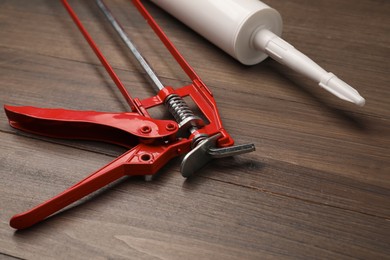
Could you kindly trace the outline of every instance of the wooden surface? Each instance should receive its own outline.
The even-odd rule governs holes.
[[[15,231],[7,224],[12,215],[24,211],[64,190],[123,153],[125,149],[98,143],[56,140],[23,133],[10,127],[4,113],[0,113],[0,172],[0,259],[264,259],[268,258],[331,259],[390,259],[390,140],[389,103],[390,41],[390,2],[377,0],[291,0],[287,1],[267,0],[268,4],[280,11],[284,19],[284,38],[322,65],[358,89],[368,102],[362,109],[337,99],[300,76],[271,60],[249,67],[240,64],[154,5],[146,4],[157,20],[215,95],[225,127],[238,143],[256,143],[257,150],[250,154],[214,161],[200,172],[197,177],[186,181],[179,173],[180,159],[172,160],[156,180],[148,183],[138,178],[125,178],[79,204],[27,230]],[[127,111],[127,105],[71,21],[58,0],[0,0],[0,103],[4,104],[104,111]],[[144,98],[154,94],[138,66],[124,48],[91,1],[70,1],[134,97]],[[178,87],[189,82],[128,1],[124,0],[111,0],[107,3],[165,83]]]

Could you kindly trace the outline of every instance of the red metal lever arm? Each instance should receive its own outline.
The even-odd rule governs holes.
[[[113,81],[114,81],[117,87],[120,91],[124,98],[125,98],[131,109],[134,112],[142,113],[135,104],[133,99],[126,89],[116,73],[96,44],[74,11],[66,0],[62,0],[63,5],[84,37],[108,73]]]
[[[25,229],[45,219],[51,215],[80,199],[126,175],[153,175],[168,161],[174,157],[187,153],[190,149],[190,140],[183,139],[172,144],[164,146],[157,146],[142,144],[138,145],[110,163],[75,185],[47,201],[23,213],[13,216],[10,221],[10,226],[16,229]]]
[[[177,123],[170,120],[161,120],[144,117],[136,113],[112,113],[89,111],[82,111],[59,109],[48,109],[25,106],[21,107],[11,106],[4,106],[5,111],[12,127],[31,133],[57,138],[80,139],[101,141],[120,145],[130,149],[141,141],[150,143],[160,139],[173,140],[178,129]]]
[[[198,76],[194,70],[188,63],[167,36],[147,10],[141,2],[140,0],[131,0],[133,4],[138,10],[145,19],[150,26],[175,59],[185,72],[190,78],[190,79],[194,81],[197,80],[201,81],[200,77]]]

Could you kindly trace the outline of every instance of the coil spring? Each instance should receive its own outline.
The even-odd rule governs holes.
[[[189,118],[194,117],[195,117],[194,114],[186,103],[181,97],[176,94],[171,94],[166,102],[168,109],[172,115],[173,115],[177,122],[181,122]]]

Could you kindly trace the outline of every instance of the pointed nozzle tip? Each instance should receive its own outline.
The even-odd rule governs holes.
[[[358,92],[358,91],[331,73],[328,73],[327,77],[329,77],[323,84],[322,81],[319,85],[328,91],[341,99],[351,102],[359,106],[364,106],[365,104],[365,100]]]
[[[355,103],[356,104],[359,106],[361,106],[361,107],[365,105],[366,101],[363,97],[360,97],[360,99],[356,100]]]

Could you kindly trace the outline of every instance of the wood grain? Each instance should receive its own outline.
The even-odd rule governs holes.
[[[213,92],[218,104],[224,125],[237,143],[256,143],[255,153],[213,161],[194,178],[184,181],[179,172],[180,159],[175,159],[166,166],[156,180],[147,183],[138,178],[124,178],[80,202],[76,205],[27,230],[15,231],[7,224],[12,215],[24,211],[64,190],[124,152],[123,148],[92,142],[68,141],[45,138],[16,131],[9,126],[5,114],[0,112],[0,161],[1,167],[0,198],[0,258],[11,259],[290,259],[390,259],[390,121],[389,112],[390,2],[378,0],[317,0],[313,1],[297,0],[285,1],[267,0],[268,4],[280,11],[284,19],[284,38],[306,53],[319,63],[358,89],[367,101],[366,107],[359,108],[339,100],[318,88],[314,84],[271,60],[249,67],[240,64],[154,5],[144,2],[163,28]],[[104,111],[127,111],[127,105],[71,21],[59,1],[45,0],[1,0],[0,5],[0,103],[4,104]],[[132,57],[128,54],[91,1],[71,1],[73,6],[133,96],[143,98],[153,95],[153,91]],[[165,83],[177,87],[189,81],[127,0],[111,0],[107,3]],[[155,116],[166,116],[166,111],[154,111]]]

